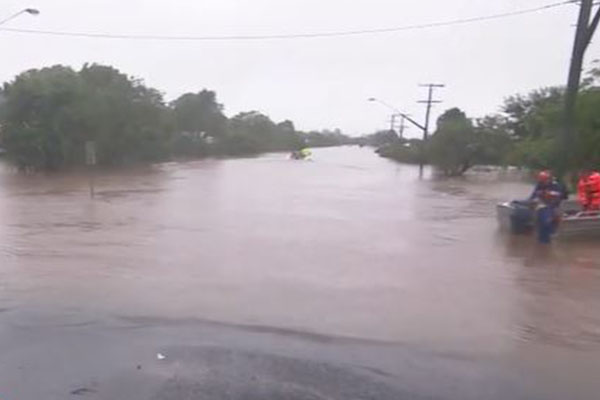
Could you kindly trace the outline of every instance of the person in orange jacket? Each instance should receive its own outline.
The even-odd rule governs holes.
[[[600,173],[596,171],[584,171],[580,174],[580,178],[578,184],[578,199],[580,203],[585,211],[600,211]]]

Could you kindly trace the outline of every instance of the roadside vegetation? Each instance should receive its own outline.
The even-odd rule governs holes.
[[[487,116],[481,119],[471,119],[461,109],[454,108],[446,111],[437,121],[437,128],[425,147],[422,140],[414,139],[409,141],[399,138],[394,132],[384,131],[364,137],[363,143],[375,146],[379,155],[407,163],[417,163],[421,160],[436,167],[442,173],[451,176],[461,175],[476,165],[489,165],[526,167],[534,169],[560,169],[561,154],[564,150],[559,144],[563,115],[564,87],[551,87],[540,89],[524,95],[516,95],[505,100],[500,113]],[[596,67],[589,71],[579,94],[576,110],[577,135],[570,143],[573,150],[568,162],[568,170],[573,172],[585,168],[600,168],[600,68]]]
[[[161,92],[145,85],[143,81],[129,76],[110,66],[91,64],[77,70],[59,65],[47,68],[26,71],[10,82],[5,83],[0,91],[0,145],[7,158],[23,169],[52,170],[79,166],[85,163],[85,143],[92,140],[96,144],[98,165],[117,165],[144,162],[153,162],[178,158],[249,155],[265,152],[297,150],[304,147],[335,146],[349,143],[351,140],[339,131],[302,132],[297,130],[292,121],[273,122],[268,116],[255,111],[244,112],[229,118],[224,113],[224,106],[218,102],[216,93],[209,90],[185,94],[171,102],[166,102]]]

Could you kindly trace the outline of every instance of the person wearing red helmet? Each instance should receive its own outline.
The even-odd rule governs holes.
[[[568,194],[566,190],[553,176],[550,171],[545,170],[538,173],[537,179],[537,183],[529,199],[532,201],[536,200],[546,205],[554,207],[558,207],[562,201],[568,199]]]
[[[552,175],[549,171],[541,171],[538,175],[537,183],[529,199],[531,202],[536,202],[538,206],[536,212],[536,222],[538,234],[538,240],[542,243],[547,244],[551,242],[552,235],[557,229],[560,219],[560,215],[559,208],[563,200],[568,199],[568,193],[564,186],[559,183]]]
[[[552,178],[552,174],[547,170],[543,170],[545,171],[540,171],[538,174],[538,181],[542,183],[548,183]]]

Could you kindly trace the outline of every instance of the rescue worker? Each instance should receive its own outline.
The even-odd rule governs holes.
[[[560,221],[560,213],[559,209],[562,201],[568,198],[568,194],[564,186],[555,179],[549,171],[541,171],[538,175],[538,181],[529,200],[537,202],[536,222],[538,234],[538,240],[542,243],[548,244],[551,240],[552,235],[556,230]]]
[[[531,201],[538,201],[555,207],[559,206],[562,201],[568,199],[568,194],[564,186],[557,181],[553,176],[550,171],[540,171],[537,177],[537,183],[529,199]]]
[[[584,211],[600,211],[600,173],[596,171],[584,171],[580,174],[580,178],[578,184],[578,199]]]

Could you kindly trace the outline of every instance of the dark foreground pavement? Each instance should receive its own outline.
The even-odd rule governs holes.
[[[84,319],[76,316],[60,317],[11,315],[9,311],[1,317],[0,400],[47,400],[75,398],[145,400],[223,399],[240,400],[309,400],[332,399],[346,400],[451,399],[592,399],[596,392],[591,388],[579,387],[575,393],[572,386],[547,380],[551,372],[532,369],[527,365],[492,358],[473,358],[458,354],[425,352],[407,345],[319,335],[275,328],[230,325],[198,320],[172,320],[145,318]]]

